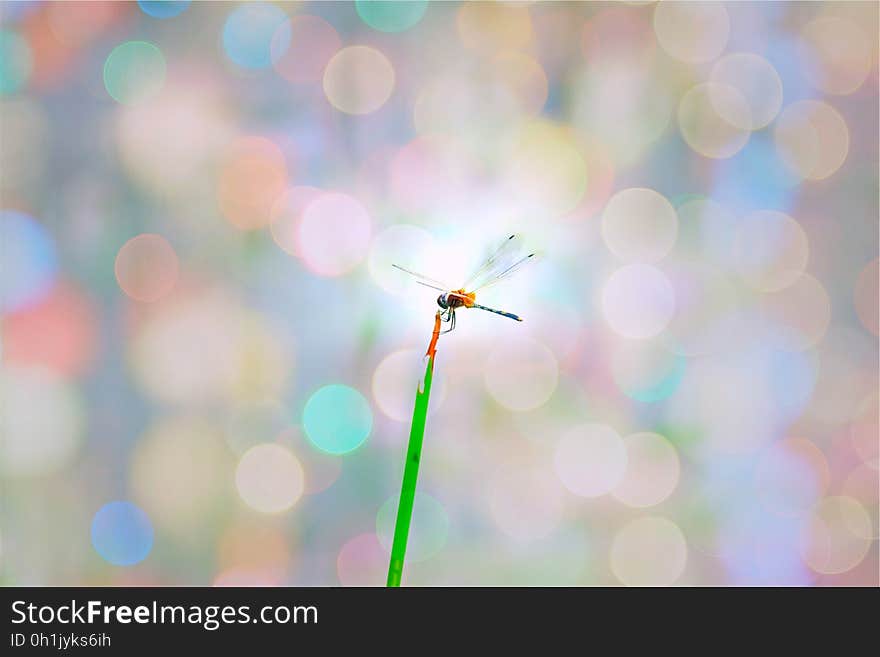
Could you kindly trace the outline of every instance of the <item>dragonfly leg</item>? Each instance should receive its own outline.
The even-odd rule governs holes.
[[[447,312],[447,317],[445,321],[449,322],[450,326],[447,330],[443,331],[444,334],[451,332],[455,328],[456,318],[455,312],[453,308],[448,308],[446,312]]]

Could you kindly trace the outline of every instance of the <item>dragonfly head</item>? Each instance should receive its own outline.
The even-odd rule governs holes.
[[[440,308],[444,310],[448,308],[447,293],[443,293],[437,297],[437,302]]]

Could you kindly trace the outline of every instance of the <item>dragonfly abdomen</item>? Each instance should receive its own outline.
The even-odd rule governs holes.
[[[471,307],[480,309],[500,315],[506,317],[510,318],[517,321],[522,322],[523,320],[522,318],[512,313],[507,312],[498,310],[477,304],[473,303]]]

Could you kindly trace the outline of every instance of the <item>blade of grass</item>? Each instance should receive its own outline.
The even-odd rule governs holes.
[[[427,362],[422,385],[417,390],[405,465],[388,573],[387,587],[399,587],[401,583],[403,567],[412,515],[424,434],[437,343],[439,338],[441,325],[441,311],[436,311],[432,336],[426,354]]]
[[[411,520],[421,454],[434,365],[434,353],[428,356],[423,387],[417,391],[404,471],[388,574],[387,587],[400,587]]]

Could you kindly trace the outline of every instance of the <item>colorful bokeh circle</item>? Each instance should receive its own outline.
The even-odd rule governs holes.
[[[144,13],[152,17],[162,19],[172,18],[182,14],[189,6],[192,0],[138,0],[138,5]]]
[[[406,2],[401,2],[382,0],[355,0],[355,6],[358,14],[365,23],[376,30],[393,33],[405,31],[418,23],[424,15],[428,7],[428,0],[410,0]]]
[[[225,53],[233,63],[245,69],[261,69],[271,67],[273,62],[272,41],[277,29],[287,21],[287,14],[275,4],[264,2],[248,2],[239,6],[230,13],[224,25],[222,40]],[[279,56],[279,49],[276,48],[275,59]]]
[[[115,47],[105,61],[104,70],[104,84],[108,94],[117,102],[127,105],[133,105],[149,100],[158,94],[165,84],[166,70],[166,62],[163,53],[155,44],[144,41],[130,41]]]
[[[91,538],[93,547],[105,561],[118,566],[130,566],[141,562],[148,556],[153,546],[154,534],[152,523],[146,513],[132,502],[114,501],[104,505],[96,512],[91,525]]]
[[[28,214],[12,210],[0,211],[0,234],[3,244],[3,275],[0,279],[0,307],[5,313],[23,308],[44,298],[49,292],[54,283],[58,266],[54,240],[47,229]]]
[[[331,384],[320,388],[311,395],[306,403],[302,419],[303,428],[312,445],[325,452],[338,455],[351,452],[361,446],[372,431],[373,415],[369,404],[362,394],[353,388],[339,384]]]

